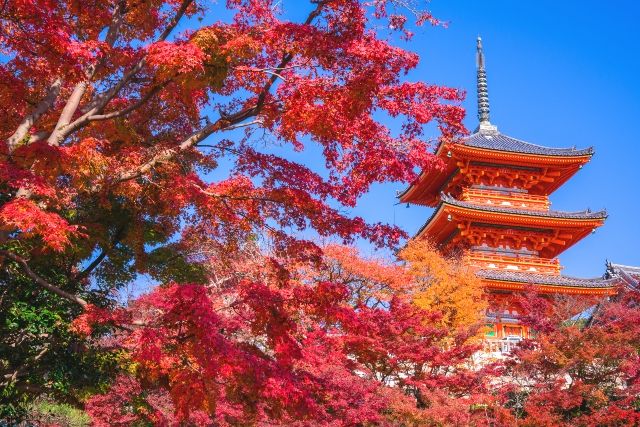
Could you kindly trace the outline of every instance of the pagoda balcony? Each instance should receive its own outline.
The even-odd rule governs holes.
[[[510,191],[509,189],[501,190],[491,190],[476,188],[464,188],[462,192],[461,199],[466,202],[510,208],[509,207],[520,209],[537,210],[548,211],[550,207],[550,202],[547,196],[529,194],[521,191]]]
[[[513,312],[507,310],[501,311],[495,311],[487,310],[485,314],[486,321],[495,321],[499,320],[503,322],[512,323],[520,323],[521,314]]]
[[[520,343],[516,341],[508,341],[497,339],[484,339],[483,342],[483,352],[491,354],[511,354]]]
[[[494,269],[501,270],[508,270],[518,272],[528,272],[540,274],[552,274],[559,275],[562,268],[558,259],[556,258],[549,259],[529,256],[513,256],[483,253],[472,251],[468,256],[469,265],[474,268],[486,270]]]

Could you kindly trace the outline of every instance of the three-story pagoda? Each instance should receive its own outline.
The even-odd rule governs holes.
[[[435,207],[435,211],[414,237],[431,239],[445,253],[465,249],[469,262],[486,287],[491,299],[491,312],[487,313],[487,320],[492,330],[488,335],[498,338],[513,335],[528,337],[530,332],[517,321],[523,313],[510,296],[517,293],[533,290],[540,293],[600,296],[615,294],[615,280],[574,278],[562,275],[558,255],[603,224],[607,216],[605,211],[562,212],[550,209],[549,195],[569,179],[591,159],[594,149],[554,148],[535,145],[502,134],[490,121],[489,101],[484,57],[481,39],[477,40],[477,81],[479,126],[471,135],[458,142],[441,142],[435,153],[444,163],[444,168],[427,170],[406,190],[399,196],[401,202]]]

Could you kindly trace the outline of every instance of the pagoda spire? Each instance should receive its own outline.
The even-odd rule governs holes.
[[[497,127],[492,125],[490,122],[490,108],[486,73],[485,66],[485,60],[482,43],[482,39],[478,35],[477,42],[476,64],[477,70],[477,93],[478,113],[479,125],[476,132],[485,133],[497,132]]]

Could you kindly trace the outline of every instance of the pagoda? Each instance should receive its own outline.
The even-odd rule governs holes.
[[[488,336],[499,339],[511,335],[529,337],[531,332],[518,321],[523,312],[512,295],[530,290],[547,295],[562,294],[581,296],[605,296],[615,294],[615,279],[583,279],[562,275],[558,255],[602,225],[607,217],[606,211],[590,211],[568,212],[552,210],[549,195],[569,179],[591,159],[594,149],[554,148],[535,145],[503,134],[491,123],[485,61],[481,39],[477,39],[477,85],[479,126],[473,133],[459,141],[441,141],[434,154],[443,162],[444,168],[425,170],[412,185],[399,195],[400,201],[436,208],[414,238],[428,238],[445,253],[464,251],[468,261],[487,290],[491,309],[487,314]]]

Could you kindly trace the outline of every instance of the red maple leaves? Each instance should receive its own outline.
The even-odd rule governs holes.
[[[550,337],[541,358],[536,348],[523,349],[513,375],[547,369],[546,356],[566,352],[572,342],[589,342],[594,351],[583,355],[593,369],[609,350],[617,362],[605,379],[627,386],[601,399],[608,391],[581,378],[573,388],[555,381],[568,371],[549,367],[548,379],[526,377],[541,388],[514,411],[501,410],[500,403],[514,409],[512,384],[491,395],[480,372],[469,369],[469,357],[477,348],[472,339],[476,331],[445,328],[439,314],[414,305],[415,282],[399,267],[361,259],[349,249],[318,246],[317,237],[347,242],[363,239],[392,250],[406,234],[396,226],[370,224],[348,211],[376,182],[411,182],[420,168],[438,167],[429,151],[433,139],[454,139],[464,132],[460,90],[406,80],[406,74],[418,65],[419,56],[393,45],[378,28],[380,23],[410,38],[409,25],[402,8],[409,2],[390,1],[324,0],[305,2],[302,20],[291,20],[277,0],[228,0],[225,19],[204,12],[208,3],[194,0],[81,2],[68,0],[22,0],[5,2],[0,13],[0,101],[5,108],[0,133],[0,244],[4,301],[40,305],[45,298],[33,298],[34,288],[73,303],[77,312],[61,305],[56,315],[99,354],[117,352],[121,365],[109,391],[89,398],[85,406],[97,425],[127,425],[137,422],[249,425],[270,423],[312,425],[483,423],[485,419],[508,420],[517,415],[541,422],[557,421],[588,400],[595,421],[632,413],[637,371],[633,350],[637,332],[612,321],[619,351],[605,344],[605,328],[584,333],[547,324]],[[144,276],[159,285],[124,306],[117,293]],[[566,393],[566,408],[543,404],[555,393]],[[33,377],[14,389],[31,393]],[[19,382],[20,365],[3,376]],[[429,13],[418,13],[417,21],[437,23]],[[437,126],[438,135],[426,134],[430,122]],[[39,362],[30,355],[21,362],[25,366]],[[83,348],[65,350],[82,359]],[[198,18],[217,21],[200,28]],[[612,319],[631,315],[622,309]],[[313,162],[300,154],[313,153]]]

